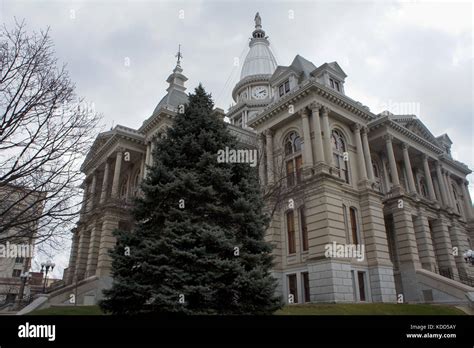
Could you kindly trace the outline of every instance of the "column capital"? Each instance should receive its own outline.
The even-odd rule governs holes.
[[[325,106],[323,106],[321,107],[323,115],[324,116],[328,116],[329,111],[329,107]]]
[[[404,142],[402,144],[402,149],[408,151],[408,150],[410,147],[410,145],[408,143]]]
[[[273,135],[273,131],[271,129],[267,129],[263,131],[263,133],[268,139],[268,137],[272,137]]]
[[[463,185],[468,187],[469,185],[469,181],[466,179],[462,179],[462,181]]]
[[[394,137],[390,134],[385,134],[383,137],[383,138],[387,143],[390,142],[390,143],[392,142]]]
[[[317,110],[319,113],[319,109],[323,106],[320,103],[314,102],[310,104],[309,107],[314,113],[314,110]]]
[[[360,133],[362,129],[363,128],[361,124],[357,123],[354,123],[352,126],[352,130],[355,132]]]
[[[301,116],[303,118],[308,118],[309,116],[309,110],[306,108],[304,108],[299,111],[298,112]]]

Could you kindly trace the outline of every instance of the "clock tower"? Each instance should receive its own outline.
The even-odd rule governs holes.
[[[255,29],[252,34],[249,44],[250,49],[242,66],[240,80],[235,86],[232,92],[232,96],[236,104],[230,109],[227,115],[234,125],[246,128],[249,120],[257,116],[260,111],[271,102],[273,96],[269,81],[277,66],[276,60],[270,48],[270,44],[264,30],[262,28],[260,16],[258,12],[255,17]]]

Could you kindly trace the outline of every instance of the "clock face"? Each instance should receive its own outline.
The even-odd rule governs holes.
[[[268,91],[267,87],[261,86],[257,86],[259,87],[254,87],[252,91],[252,95],[254,99],[264,99],[268,97]]]

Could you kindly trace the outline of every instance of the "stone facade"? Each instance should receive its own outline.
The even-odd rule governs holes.
[[[344,84],[347,76],[336,62],[326,63],[318,67],[298,54],[289,66],[277,66],[258,16],[248,56],[242,68],[243,74],[232,94],[236,104],[225,115],[230,121],[229,130],[237,136],[242,146],[257,147],[259,151],[259,176],[266,193],[279,192],[266,195],[268,210],[274,212],[266,237],[274,246],[275,265],[272,274],[279,280],[278,292],[289,302],[394,302],[401,299],[410,302],[442,301],[450,290],[432,291],[433,299],[425,297],[431,278],[439,280],[439,275],[453,279],[443,285],[447,289],[458,283],[472,281],[473,271],[462,258],[462,253],[473,247],[474,217],[466,177],[471,171],[466,165],[453,159],[450,153],[451,139],[445,134],[436,138],[415,115],[374,114],[367,107],[345,95]],[[70,264],[66,274],[66,283],[110,277],[111,260],[107,252],[115,243],[112,231],[116,228],[130,228],[129,203],[152,160],[153,139],[171,124],[173,118],[186,101],[184,84],[186,80],[179,63],[168,79],[170,85],[165,96],[152,114],[137,131],[120,125],[99,135],[81,169],[85,172],[83,212],[73,236]],[[341,246],[363,247],[362,261],[348,255],[327,257],[326,250],[334,242]],[[222,110],[216,108],[216,117],[224,117]]]

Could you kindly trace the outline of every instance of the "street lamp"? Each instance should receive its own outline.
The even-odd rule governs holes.
[[[470,263],[470,264],[474,265],[474,251],[470,250],[467,250],[463,255],[464,258],[466,262]]]
[[[31,276],[30,272],[26,271],[23,271],[20,276],[22,284],[19,293],[19,300],[18,307],[21,308],[21,304],[23,299],[24,294],[24,290],[28,281],[30,280],[32,276]]]
[[[44,270],[45,272],[45,274],[43,288],[43,293],[45,293],[46,289],[47,276],[50,269],[53,271],[55,264],[48,260],[47,262],[43,262],[41,265],[41,272],[42,274]]]

